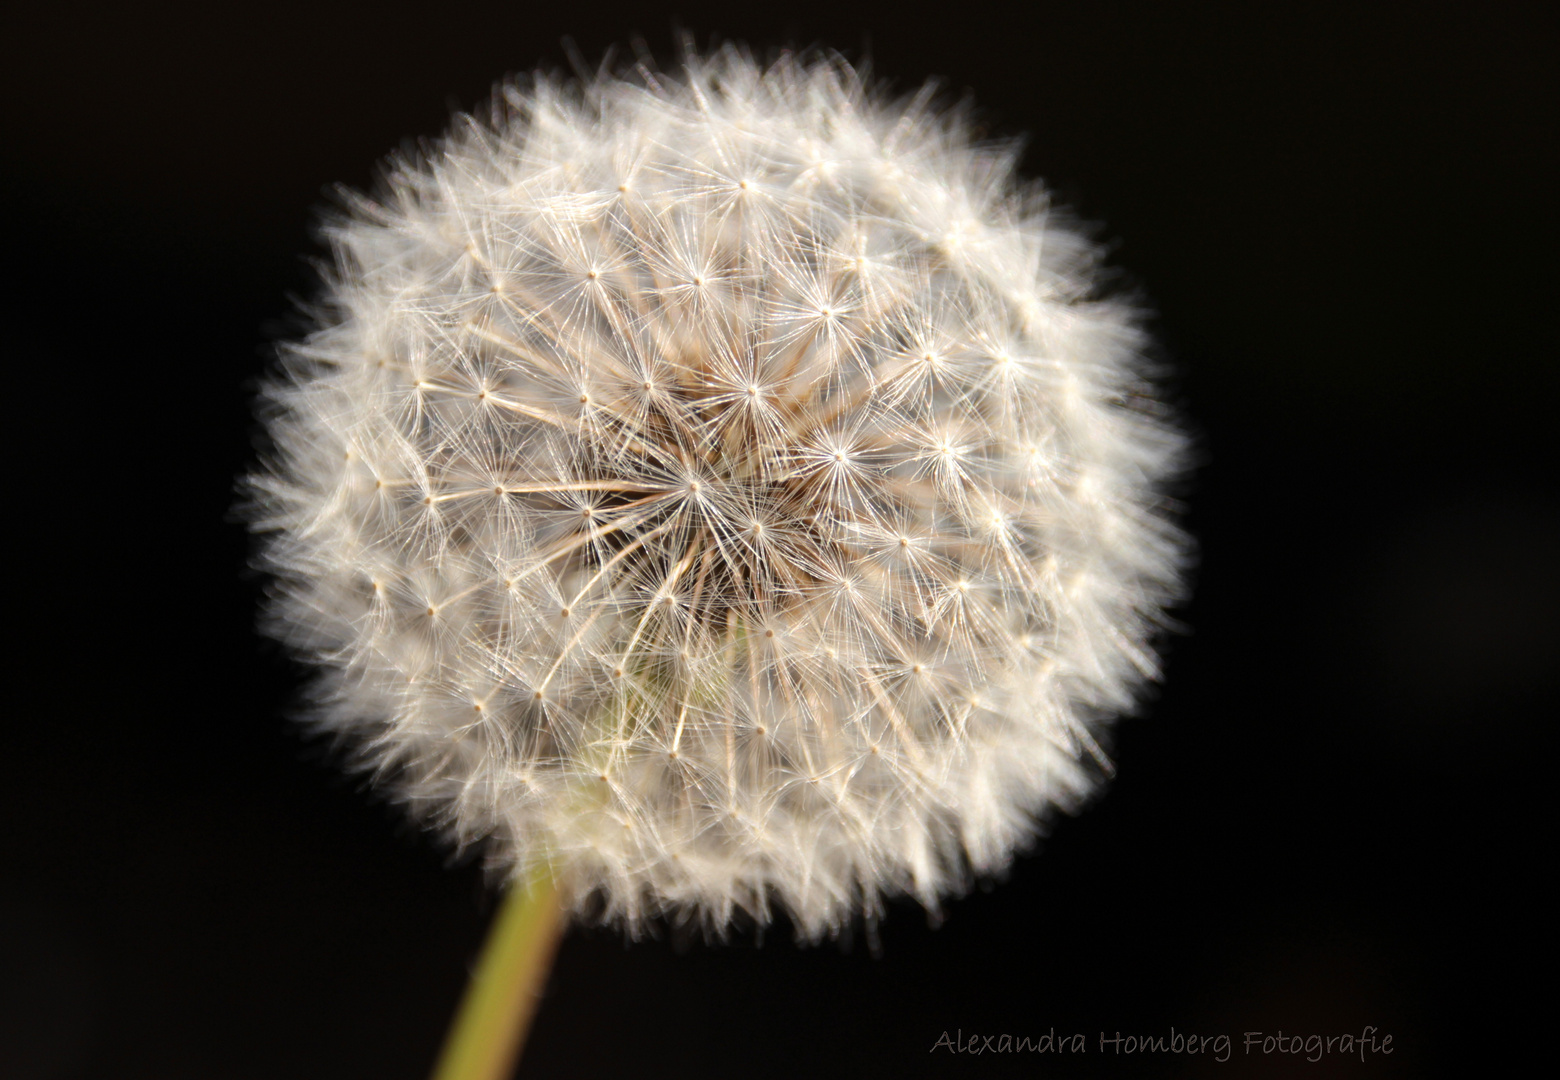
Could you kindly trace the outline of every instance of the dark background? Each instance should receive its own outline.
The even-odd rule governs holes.
[[[1541,1044],[1548,966],[1534,873],[1554,856],[1546,817],[1560,589],[1554,475],[1545,459],[1557,427],[1554,18],[1538,4],[789,3],[775,6],[468,3],[56,5],[52,15],[6,14],[3,47],[4,419],[11,634],[0,803],[0,1074],[14,1078],[420,1078],[427,1073],[494,904],[476,863],[456,863],[286,720],[301,672],[251,630],[261,583],[245,573],[249,539],[225,519],[254,437],[247,396],[296,297],[310,294],[311,223],[330,183],[368,184],[384,151],[441,127],[507,71],[566,66],[565,34],[592,60],[636,32],[671,61],[674,25],[767,46],[820,43],[846,50],[907,92],[937,74],[953,99],[972,92],[991,135],[1030,135],[1023,166],[1100,231],[1123,286],[1145,294],[1202,460],[1187,495],[1202,562],[1158,699],[1117,729],[1118,780],[1000,881],[950,905],[940,929],[908,902],[891,907],[876,958],[863,942],[797,949],[783,927],[718,946],[576,929],[566,939],[522,1067],[525,1076],[905,1076],[949,1073],[1069,1076],[1461,1076]],[[1320,1062],[1242,1056],[1242,1032],[1342,1034],[1371,1025],[1394,1038],[1391,1057]],[[944,1032],[1040,1034],[1085,1032],[1088,1054],[1069,1060],[928,1053]],[[1169,1034],[1169,1030],[1233,1036],[1235,1059],[1101,1056],[1098,1033]]]

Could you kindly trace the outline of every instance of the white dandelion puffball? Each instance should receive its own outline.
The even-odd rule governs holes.
[[[355,197],[327,231],[336,256],[312,335],[286,349],[263,405],[273,450],[248,484],[275,589],[273,631],[321,666],[317,714],[403,797],[463,843],[487,838],[492,856],[519,876],[549,866],[573,903],[627,924],[678,911],[719,929],[741,910],[762,922],[783,907],[804,937],[817,938],[900,892],[933,906],[977,874],[1001,870],[1051,809],[1073,804],[1103,771],[1092,729],[1127,708],[1156,663],[1149,642],[1175,592],[1183,545],[1159,488],[1177,469],[1182,441],[1145,395],[1134,312],[1090,298],[1091,246],[1049,220],[1040,194],[1013,182],[1013,149],[977,145],[963,121],[917,101],[888,101],[840,59],[787,57],[767,67],[731,48],[664,74],[515,83],[419,156],[392,159],[376,197]]]

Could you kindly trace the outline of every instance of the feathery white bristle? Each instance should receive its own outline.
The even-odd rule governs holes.
[[[393,161],[379,196],[359,199],[328,231],[337,259],[316,332],[284,352],[283,372],[264,392],[275,456],[250,480],[252,515],[277,583],[274,631],[323,666],[320,717],[463,843],[490,836],[493,855],[520,873],[545,860],[573,895],[628,923],[680,908],[719,928],[740,908],[764,920],[777,901],[810,938],[899,891],[934,905],[974,872],[998,871],[1049,808],[1071,804],[1092,785],[1093,726],[1126,707],[1155,662],[1148,641],[1176,587],[1184,540],[1159,509],[1159,484],[1178,467],[1181,438],[1142,405],[1134,313],[1088,298],[1091,249],[1013,184],[1010,153],[976,146],[958,119],[875,96],[841,60],[787,58],[765,68],[730,48],[669,75],[507,87],[487,121],[464,120],[425,158]]]

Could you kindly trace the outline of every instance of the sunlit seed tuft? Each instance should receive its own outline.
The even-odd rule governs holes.
[[[1090,297],[1093,250],[1012,179],[1013,150],[976,144],[958,116],[882,98],[839,60],[786,58],[766,68],[730,48],[670,75],[505,85],[486,117],[463,120],[425,156],[393,158],[375,197],[355,197],[327,230],[336,258],[313,334],[286,349],[263,406],[275,453],[249,481],[252,516],[276,583],[271,628],[320,666],[319,722],[356,740],[368,765],[462,844],[488,837],[494,858],[520,875],[547,861],[575,902],[631,925],[668,910],[690,911],[718,930],[740,909],[764,921],[778,904],[814,939],[898,892],[934,905],[978,874],[1000,870],[1051,808],[1072,806],[1101,775],[1097,731],[1155,670],[1150,640],[1176,590],[1184,539],[1162,513],[1161,484],[1177,470],[1182,440],[1147,403],[1134,312]]]

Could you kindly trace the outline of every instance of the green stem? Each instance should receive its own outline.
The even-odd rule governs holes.
[[[555,882],[544,865],[526,882],[514,882],[495,917],[481,955],[433,1074],[433,1080],[507,1080],[511,1077],[553,959],[564,924]]]

